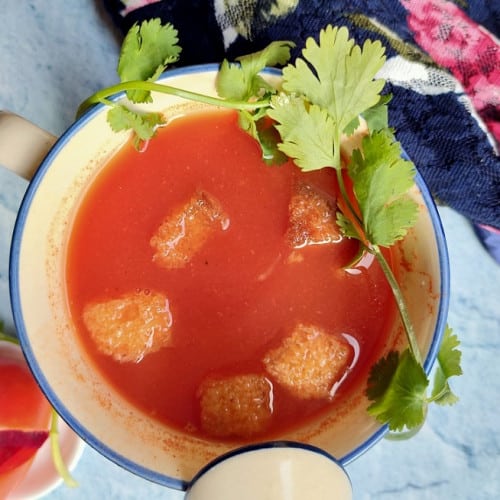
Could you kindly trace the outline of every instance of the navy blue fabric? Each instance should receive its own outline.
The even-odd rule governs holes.
[[[423,95],[408,89],[388,84],[386,90],[394,95],[390,110],[390,123],[396,130],[396,136],[416,165],[437,201],[449,206],[467,217],[472,223],[489,225],[500,229],[500,161],[480,126],[459,101],[454,93],[445,93],[438,96]],[[145,6],[123,17],[119,13],[124,7],[118,0],[102,0],[116,23],[125,33],[134,22],[159,16],[165,22],[170,22],[180,31],[180,44],[183,49],[180,63],[183,65],[208,62],[220,62],[223,57],[231,59],[264,47],[271,41],[281,39],[293,40],[301,48],[308,36],[316,36],[326,24],[347,25],[358,44],[367,38],[379,38],[386,47],[388,56],[397,54],[383,35],[359,22],[359,18],[354,22],[352,16],[361,14],[374,19],[397,34],[404,42],[415,43],[406,22],[407,12],[398,0],[309,0],[300,2],[296,9],[286,16],[267,23],[257,13],[253,20],[251,41],[239,36],[225,53],[222,36],[213,12],[213,0],[167,0]],[[471,18],[484,25],[496,35],[500,35],[500,1],[486,0],[470,0],[464,9]],[[269,7],[273,0],[260,0],[261,7]],[[466,2],[455,2],[462,7]]]

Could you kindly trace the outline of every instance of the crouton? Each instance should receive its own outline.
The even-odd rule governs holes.
[[[216,437],[232,437],[247,438],[264,431],[270,422],[272,415],[272,384],[265,376],[256,374],[242,374],[224,378],[207,378],[200,386],[198,393],[201,411],[201,425],[203,430],[210,435]]]
[[[282,342],[278,347],[269,351],[264,357],[263,362],[268,372],[278,383],[286,388],[295,396],[302,399],[310,399],[329,398],[333,396],[332,389],[337,381],[345,374],[352,356],[352,348],[348,343],[337,337],[326,332],[318,327],[299,324]]]
[[[117,298],[101,302],[88,303],[83,310],[83,321],[98,349],[102,353],[111,357],[120,362],[140,362],[145,355],[157,351],[170,343],[172,317],[167,298],[160,293],[140,291],[125,294]]]
[[[201,248],[211,235],[218,229],[227,229],[229,220],[218,201],[208,193],[199,191],[195,193],[186,203],[175,210],[164,219],[150,240],[150,244],[155,251],[153,261],[163,268],[171,269],[184,267]]]
[[[337,242],[341,239],[339,228],[336,222],[336,207],[335,200],[328,195],[305,183],[298,183],[295,187],[289,205],[289,225],[286,234],[287,243],[293,248],[297,249],[310,245],[314,245]]]

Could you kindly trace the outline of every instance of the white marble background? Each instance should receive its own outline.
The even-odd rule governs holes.
[[[348,467],[357,500],[371,499],[384,500],[449,498],[479,500],[500,498],[500,419],[498,415],[500,396],[500,269],[478,243],[467,221],[449,209],[440,209],[449,246],[452,284],[449,322],[462,341],[464,376],[451,382],[461,401],[453,408],[431,408],[427,423],[419,435],[407,442],[382,441]],[[115,69],[120,39],[97,0],[2,0],[0,12],[0,109],[16,112],[57,136],[70,125],[78,104],[97,89],[116,82]],[[178,500],[184,495],[148,482],[123,470],[87,447],[74,474],[81,485],[76,489],[61,487],[48,496],[52,499],[80,499],[97,498],[118,499],[152,498]],[[0,317],[12,328],[8,288],[8,256],[12,226],[27,183],[0,168]]]

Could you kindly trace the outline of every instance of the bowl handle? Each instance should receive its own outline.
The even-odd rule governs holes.
[[[24,178],[30,180],[40,164],[56,140],[54,136],[25,119],[15,114],[5,111],[0,111],[0,164]]]

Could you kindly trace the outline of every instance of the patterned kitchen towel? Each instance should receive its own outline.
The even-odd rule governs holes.
[[[381,40],[387,49],[387,61],[379,76],[386,79],[386,90],[393,95],[389,119],[403,147],[415,163],[438,203],[449,206],[470,220],[485,247],[499,263],[500,233],[500,70],[500,0],[173,0],[102,0],[114,21],[124,33],[136,22],[156,17],[173,24],[179,31],[182,65],[216,62],[261,49],[273,40],[292,40],[301,48],[308,36],[317,36],[320,30],[328,24],[347,26],[358,44],[368,38]]]

